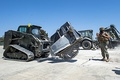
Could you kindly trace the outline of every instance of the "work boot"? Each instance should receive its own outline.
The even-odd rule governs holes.
[[[106,59],[106,62],[109,62],[109,59]]]

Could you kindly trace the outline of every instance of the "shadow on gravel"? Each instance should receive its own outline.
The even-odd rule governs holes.
[[[47,63],[54,63],[67,62],[72,63],[78,61],[76,60],[64,60],[60,59],[48,58],[44,58],[40,59],[37,59],[38,62],[51,61]]]
[[[91,60],[97,61],[101,61],[101,59],[93,59]]]
[[[120,75],[120,70],[111,70],[113,71],[118,75]]]

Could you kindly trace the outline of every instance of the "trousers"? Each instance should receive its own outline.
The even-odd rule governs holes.
[[[101,53],[103,58],[105,59],[105,58],[109,59],[109,54],[107,50],[107,46],[109,42],[101,42],[100,45]]]

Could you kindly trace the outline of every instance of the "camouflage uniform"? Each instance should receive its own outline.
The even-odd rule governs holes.
[[[103,59],[101,60],[106,61],[108,62],[109,60],[109,55],[107,50],[107,46],[109,42],[108,39],[109,38],[107,38],[103,35],[109,36],[105,31],[104,33],[104,28],[100,28],[100,31],[103,31],[103,33],[99,33],[98,40],[100,44],[99,44],[101,51],[101,52]],[[105,59],[106,58],[108,59]]]

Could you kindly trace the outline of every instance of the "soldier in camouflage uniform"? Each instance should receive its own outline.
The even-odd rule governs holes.
[[[102,58],[103,56],[102,61],[104,61],[109,62],[109,55],[107,50],[107,46],[109,42],[108,39],[109,41],[110,36],[105,32],[103,27],[102,27],[98,30],[100,30],[99,34],[98,32],[96,36],[97,36],[99,43],[99,45],[101,50]]]

